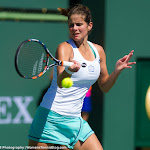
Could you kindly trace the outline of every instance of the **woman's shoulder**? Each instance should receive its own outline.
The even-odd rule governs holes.
[[[66,41],[61,43],[60,43],[57,48],[57,51],[70,51],[72,49],[70,44]]]
[[[92,43],[95,47],[100,55],[103,53],[105,53],[103,47],[101,45],[94,43]]]
[[[58,48],[67,48],[71,47],[69,43],[66,41],[63,42],[58,45]]]
[[[63,55],[65,54],[70,55],[72,52],[72,48],[70,44],[66,41],[61,43],[60,43],[57,48],[56,52],[57,56],[58,54]]]

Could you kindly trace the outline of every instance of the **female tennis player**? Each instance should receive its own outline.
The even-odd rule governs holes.
[[[70,36],[69,40],[62,43],[58,46],[56,53],[56,58],[60,60],[69,61],[73,62],[72,66],[67,68],[60,66],[54,68],[53,79],[50,87],[44,96],[42,101],[36,112],[34,119],[29,132],[29,146],[43,147],[43,149],[52,149],[56,144],[59,145],[59,148],[69,150],[69,149],[80,150],[101,150],[103,149],[101,144],[94,132],[86,121],[82,119],[81,114],[82,107],[84,98],[89,88],[97,81],[101,90],[104,92],[108,92],[112,87],[121,71],[126,68],[131,68],[131,65],[135,64],[135,62],[129,62],[133,54],[133,50],[127,55],[120,59],[116,63],[115,69],[110,76],[107,70],[105,53],[102,46],[93,43],[88,40],[88,36],[93,26],[90,10],[85,6],[79,4],[72,8],[68,11],[63,9],[61,9],[62,14],[66,15],[67,13],[68,19],[68,23]],[[62,88],[61,81],[66,77],[70,77],[73,81],[73,86],[69,88]]]

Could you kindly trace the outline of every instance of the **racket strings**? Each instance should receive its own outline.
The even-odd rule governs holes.
[[[34,76],[36,76],[43,71],[47,63],[47,54],[44,48],[40,43],[32,41],[28,42],[27,42],[21,46],[18,56],[18,68],[20,73],[24,76],[28,78],[30,78]]]

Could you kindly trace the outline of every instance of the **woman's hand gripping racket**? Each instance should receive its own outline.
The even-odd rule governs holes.
[[[22,77],[26,79],[35,79],[41,76],[48,70],[52,67],[57,66],[62,66],[69,67],[73,65],[73,62],[62,61],[58,60],[54,57],[52,55],[46,46],[40,41],[36,39],[28,39],[21,43],[17,50],[15,58],[15,63],[16,69],[19,75]]]

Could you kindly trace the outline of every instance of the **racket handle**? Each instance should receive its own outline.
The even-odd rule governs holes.
[[[62,62],[62,66],[69,67],[73,65],[74,63],[73,62],[63,61]]]

